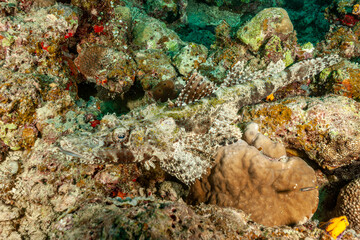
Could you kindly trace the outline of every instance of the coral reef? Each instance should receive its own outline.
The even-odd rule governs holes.
[[[145,19],[138,19],[135,23],[133,30],[133,43],[138,47],[145,50],[148,49],[162,49],[168,52],[177,52],[181,47],[185,45],[185,44],[174,31],[168,29],[164,23],[154,18],[149,18]]]
[[[317,95],[321,95],[325,93],[332,93],[352,98],[355,100],[359,100],[360,96],[360,68],[357,63],[353,63],[349,61],[345,61],[341,64],[338,64],[324,72],[320,75],[318,80],[314,82],[313,90]]]
[[[143,89],[145,90],[149,90],[153,88],[162,81],[170,80],[176,78],[177,75],[176,70],[171,63],[170,57],[165,54],[162,50],[155,50],[151,49],[149,50],[141,50],[136,52],[134,59],[137,64],[137,81],[140,81]]]
[[[329,13],[339,18],[327,36],[327,44],[321,43],[315,48],[310,44],[298,45],[295,32],[285,10],[278,8],[262,9],[269,6],[301,6],[301,2],[259,1],[135,0],[78,1],[30,0],[1,0],[0,5],[0,239],[37,239],[119,238],[272,239],[329,239],[330,229],[320,230],[318,220],[334,221],[335,200],[340,188],[358,176],[358,110],[357,65],[341,59],[357,56],[358,17],[355,2],[347,1],[344,15],[339,14],[332,7]],[[260,176],[248,185],[258,189],[259,201],[270,192],[285,199],[284,206],[251,216],[239,209],[203,204],[192,206],[184,202],[193,183],[210,171],[218,169],[217,160],[235,146],[249,148],[262,160],[252,168],[249,177]],[[266,227],[250,219],[270,221],[265,213],[288,208],[292,198],[300,201],[286,214],[279,214],[277,224],[302,223],[311,216],[316,205],[318,188],[321,194],[320,207],[311,221],[294,226]],[[274,167],[283,168],[273,174],[287,178],[275,180],[273,186],[263,189],[258,181]],[[310,162],[315,171],[298,158],[287,158],[285,153],[319,161],[322,168]],[[360,238],[352,229],[341,233],[344,239]],[[247,121],[259,122],[261,135],[256,124],[249,124],[244,135],[241,129]],[[288,128],[277,132],[270,132],[278,122]],[[303,183],[310,171],[308,182],[318,178],[319,185]],[[228,184],[226,191],[233,193],[237,188]],[[259,108],[259,115],[244,112]],[[258,42],[252,33],[263,35]],[[352,208],[356,200],[345,203]],[[302,212],[293,218],[289,213]],[[329,92],[343,96],[326,96]],[[313,16],[303,21],[315,21]],[[316,98],[301,97],[313,94]],[[307,203],[313,198],[313,206]],[[246,197],[240,193],[238,199]]]
[[[0,52],[6,53],[0,59],[1,65],[5,68],[24,73],[30,73],[35,70],[42,74],[60,75],[63,71],[62,63],[59,57],[62,52],[61,46],[69,40],[67,38],[74,35],[77,29],[79,19],[78,12],[72,7],[61,4],[57,4],[47,8],[35,8],[26,14],[18,14],[17,17],[11,20],[5,17],[0,19],[0,32],[4,32],[1,37]]]
[[[283,100],[278,102],[261,104],[254,107],[246,107],[241,111],[242,121],[247,122],[255,121],[259,124],[262,132],[283,142],[289,147],[305,151],[306,155],[324,168],[331,169],[346,165],[353,161],[358,160],[360,150],[359,139],[359,104],[353,100],[345,97],[331,95],[321,98],[313,98],[299,97]]]
[[[81,50],[74,62],[81,73],[85,76],[88,81],[93,82],[109,90],[110,92],[122,94],[129,90],[135,80],[135,73],[136,65],[132,58],[124,52],[101,46],[91,46]]]
[[[285,149],[283,145],[274,143],[261,134],[257,132],[258,125],[252,123],[244,132],[245,138],[252,146],[241,140],[234,144],[221,148],[218,152],[215,161],[215,166],[211,168],[205,176],[195,182],[190,189],[190,202],[196,203],[203,202],[221,206],[238,208],[251,215],[251,219],[261,224],[268,226],[275,226],[293,224],[301,224],[310,219],[317,207],[318,199],[318,193],[316,189],[305,191],[301,190],[317,186],[314,170],[310,167],[302,160],[296,157],[286,158],[285,153]],[[228,186],[238,186],[233,188]]]
[[[210,165],[210,159],[221,145],[236,142],[241,136],[241,132],[235,124],[238,118],[237,111],[241,106],[251,103],[256,103],[280,87],[295,81],[315,74],[329,64],[332,65],[340,60],[335,56],[327,58],[306,60],[292,66],[284,71],[280,67],[272,70],[279,73],[272,76],[256,80],[256,77],[263,77],[264,72],[248,74],[237,69],[230,73],[226,82],[230,85],[243,81],[246,83],[229,88],[224,87],[214,92],[216,97],[212,99],[202,98],[198,104],[190,105],[180,108],[170,108],[153,104],[149,105],[144,108],[135,109],[129,114],[116,121],[118,125],[116,129],[105,128],[100,132],[93,133],[70,134],[59,139],[59,143],[62,149],[71,153],[67,155],[67,159],[80,158],[81,162],[89,164],[111,162],[118,163],[131,161],[142,162],[148,168],[158,162],[165,171],[175,176],[184,183],[189,184],[193,182],[203,174]],[[247,80],[249,76],[255,77],[251,82]],[[241,80],[231,81],[232,78],[237,78]],[[241,78],[241,74],[245,74],[245,79]],[[268,72],[264,75],[268,76],[272,72]]]
[[[352,181],[347,185],[341,189],[339,196],[338,194],[336,209],[337,214],[343,215],[347,216],[348,220],[350,223],[352,228],[358,230],[359,232],[360,228],[360,201],[359,203],[360,195],[360,178],[357,178]]]
[[[28,74],[14,73],[8,70],[2,69],[2,74],[0,77],[0,89],[1,93],[0,98],[0,138],[3,142],[13,150],[18,150],[22,148],[29,148],[33,146],[38,134],[38,130],[34,127],[35,123],[35,115],[36,108],[41,104],[41,91],[40,82],[34,77]]]
[[[208,54],[207,49],[205,46],[196,44],[194,43],[190,43],[181,49],[178,54],[174,56],[174,60],[173,61],[179,72],[181,74],[185,76],[189,76],[192,71],[198,69],[200,64],[205,62]]]
[[[146,3],[145,8],[147,13],[151,16],[159,19],[164,21],[168,23],[172,23],[175,21],[186,22],[187,19],[186,14],[186,8],[188,4],[187,0],[169,0],[171,1],[163,0],[147,0]]]

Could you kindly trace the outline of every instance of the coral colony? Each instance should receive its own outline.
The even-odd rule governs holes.
[[[299,1],[135,0],[68,0],[1,0],[0,5],[0,239],[250,239],[360,239],[360,67],[358,63],[360,55],[360,2],[348,0],[318,1],[311,0]]]

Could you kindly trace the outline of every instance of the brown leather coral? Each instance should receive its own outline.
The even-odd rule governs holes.
[[[318,199],[318,191],[315,187],[316,183],[315,171],[310,167],[301,159],[297,157],[288,158],[284,156],[279,159],[270,158],[258,150],[267,149],[268,141],[263,141],[265,145],[261,148],[259,141],[257,148],[241,140],[234,144],[226,146],[220,149],[217,154],[214,167],[201,180],[197,180],[190,190],[189,202],[194,203],[198,203],[202,202],[227,207],[234,207],[240,209],[249,214],[254,221],[267,226],[274,226],[303,223],[309,219],[317,209]],[[251,129],[256,136],[256,130],[253,125]],[[284,151],[278,146],[274,144],[280,151]]]

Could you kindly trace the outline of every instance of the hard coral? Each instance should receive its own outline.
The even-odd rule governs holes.
[[[135,79],[135,63],[127,53],[102,46],[94,45],[81,50],[80,54],[75,60],[75,64],[81,73],[85,76],[87,80],[102,86],[111,92],[118,93],[123,93],[130,89]]]
[[[138,70],[137,74],[137,78],[141,83],[143,90],[149,90],[155,86],[160,82],[169,80],[175,78],[177,75],[176,71],[171,62],[170,57],[165,54],[162,50],[156,49],[152,49],[148,50],[141,50],[136,52],[134,58],[137,64],[137,68]]]
[[[360,178],[357,178],[341,189],[339,196],[338,194],[336,209],[337,213],[341,215],[345,215],[348,219],[350,223],[351,227],[358,231],[360,231]]]
[[[3,69],[0,76],[0,139],[13,150],[18,150],[24,146],[31,147],[36,139],[37,131],[35,128],[28,128],[28,126],[34,124],[36,115],[35,114],[36,108],[41,104],[41,95],[40,82],[31,75],[27,74],[22,74]]]
[[[360,119],[359,117],[360,105],[352,99],[340,96],[330,96],[332,95],[321,98],[314,98],[298,97],[277,102],[271,103],[266,103],[255,106],[243,108],[241,112],[242,121],[249,122],[253,121],[259,124],[262,131],[270,136],[274,137],[283,142],[289,147],[305,151],[309,158],[315,161],[324,168],[331,169],[346,165],[359,158],[360,148]]]
[[[311,217],[317,208],[318,198],[318,190],[314,189],[308,191],[304,191],[305,188],[316,186],[316,179],[314,170],[310,167],[301,159],[297,157],[292,157],[287,160],[284,156],[280,158],[285,160],[274,159],[271,153],[267,157],[261,150],[266,150],[273,147],[278,150],[273,152],[279,157],[286,151],[282,145],[275,145],[263,136],[259,138],[256,125],[252,125],[246,130],[245,135],[250,144],[257,134],[255,141],[257,148],[241,140],[234,144],[221,148],[216,156],[215,165],[201,180],[197,180],[190,190],[191,192],[189,200],[194,203],[204,202],[221,206],[238,208],[251,215],[251,218],[256,222],[268,226],[277,226],[281,225],[303,223]],[[264,141],[259,141],[262,137]]]

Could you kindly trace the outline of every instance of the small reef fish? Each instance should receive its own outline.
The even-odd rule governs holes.
[[[61,152],[67,155],[79,158],[84,158],[83,156],[77,153],[63,149],[61,146],[57,146]]]
[[[318,186],[314,186],[316,187],[305,187],[300,189],[301,192],[309,191],[313,190],[318,189]]]
[[[266,101],[274,101],[275,98],[273,94],[271,94],[266,97]]]
[[[321,223],[320,222],[319,227],[324,229],[331,237],[338,240],[341,239],[342,236],[346,229],[349,225],[349,223],[346,216],[341,216],[339,217],[333,218],[326,222]]]

